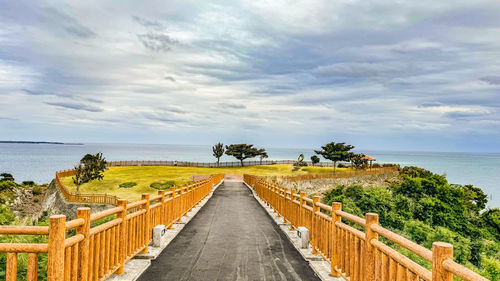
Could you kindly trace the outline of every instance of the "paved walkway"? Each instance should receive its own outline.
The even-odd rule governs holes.
[[[226,182],[217,189],[213,196],[200,211],[168,246],[141,277],[138,281],[165,280],[282,280],[320,280],[302,257],[255,199],[249,189],[242,182]]]

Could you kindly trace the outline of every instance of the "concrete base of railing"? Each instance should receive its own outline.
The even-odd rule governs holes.
[[[213,188],[210,194],[205,197],[199,204],[184,216],[182,218],[180,222],[175,222],[171,229],[167,229],[161,240],[160,247],[154,247],[150,245],[148,248],[148,253],[144,254],[138,254],[125,265],[125,271],[123,275],[114,274],[107,280],[116,281],[135,281],[142,275],[151,264],[151,260],[156,259],[181,231],[196,215],[212,196],[215,191],[224,181],[224,178],[220,183]]]
[[[340,277],[332,277],[330,274],[330,264],[319,255],[312,254],[312,249],[310,245],[307,249],[302,249],[300,244],[300,239],[297,234],[297,230],[290,230],[290,224],[284,223],[283,218],[279,218],[275,212],[262,200],[257,195],[254,191],[249,185],[245,183],[245,184],[252,192],[255,198],[261,205],[280,228],[297,250],[308,263],[313,270],[318,276],[321,280],[326,281],[346,281]]]

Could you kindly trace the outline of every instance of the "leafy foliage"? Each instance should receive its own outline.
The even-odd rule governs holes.
[[[260,159],[260,164],[262,164],[262,161],[264,158],[268,158],[269,157],[265,149],[263,148],[259,149],[258,150],[258,155]]]
[[[316,154],[323,156],[323,158],[330,160],[334,162],[334,172],[336,169],[336,165],[338,161],[348,161],[354,156],[354,152],[349,152],[355,147],[351,145],[346,145],[344,142],[340,143],[331,142],[321,147],[321,150],[314,150]]]
[[[137,185],[137,183],[135,182],[126,182],[119,184],[119,187],[122,188],[131,188]]]
[[[162,190],[176,186],[174,181],[167,181],[165,182],[155,182],[150,185],[150,187],[158,190]]]
[[[366,156],[363,154],[355,154],[351,159],[351,161],[353,165],[354,168],[358,169],[362,169],[366,167],[368,163],[368,160],[364,158]]]
[[[10,181],[14,182],[15,180],[12,174],[8,173],[1,173],[0,176],[0,182],[6,181]]]
[[[73,178],[73,182],[77,188],[76,193],[79,194],[79,187],[83,184],[91,181],[96,179],[101,181],[103,177],[103,173],[106,168],[107,161],[102,157],[102,153],[96,153],[95,155],[87,154],[82,158],[77,166],[75,166],[75,174]]]
[[[235,157],[236,159],[240,160],[241,164],[242,167],[243,165],[243,160],[244,160],[248,158],[252,158],[258,156],[260,152],[259,149],[255,148],[252,144],[232,144],[228,146],[226,146],[226,152],[225,150],[226,155]]]
[[[311,155],[311,159],[310,157],[313,166],[319,163],[320,162],[320,158],[318,156],[314,155],[312,157]]]
[[[401,234],[430,249],[433,241],[438,241],[448,242],[454,245],[454,257],[457,262],[468,265],[487,278],[498,278],[500,271],[500,209],[491,209],[483,211],[487,202],[487,196],[481,189],[470,185],[452,185],[448,183],[445,177],[417,167],[404,167],[401,172],[403,179],[401,183],[390,187],[364,188],[358,185],[350,186],[338,186],[325,194],[323,201],[327,204],[334,202],[342,202],[344,211],[360,216],[368,212],[378,213],[381,225]]]
[[[217,166],[219,166],[220,159],[224,154],[225,151],[223,143],[220,143],[220,142],[216,144],[212,147],[213,153],[213,155],[216,159],[217,157]]]

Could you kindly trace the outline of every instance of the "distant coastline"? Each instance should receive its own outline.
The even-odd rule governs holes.
[[[71,143],[55,142],[37,141],[0,141],[0,143],[15,144],[47,144],[66,145],[85,145],[82,143]]]

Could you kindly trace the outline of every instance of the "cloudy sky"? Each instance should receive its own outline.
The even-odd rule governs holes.
[[[279,147],[313,147],[331,140],[348,142],[365,149],[465,151],[500,151],[500,0],[396,1],[392,0],[216,1],[0,1],[0,140],[38,140],[88,142],[209,144],[221,140],[225,142],[250,142],[259,145]]]

